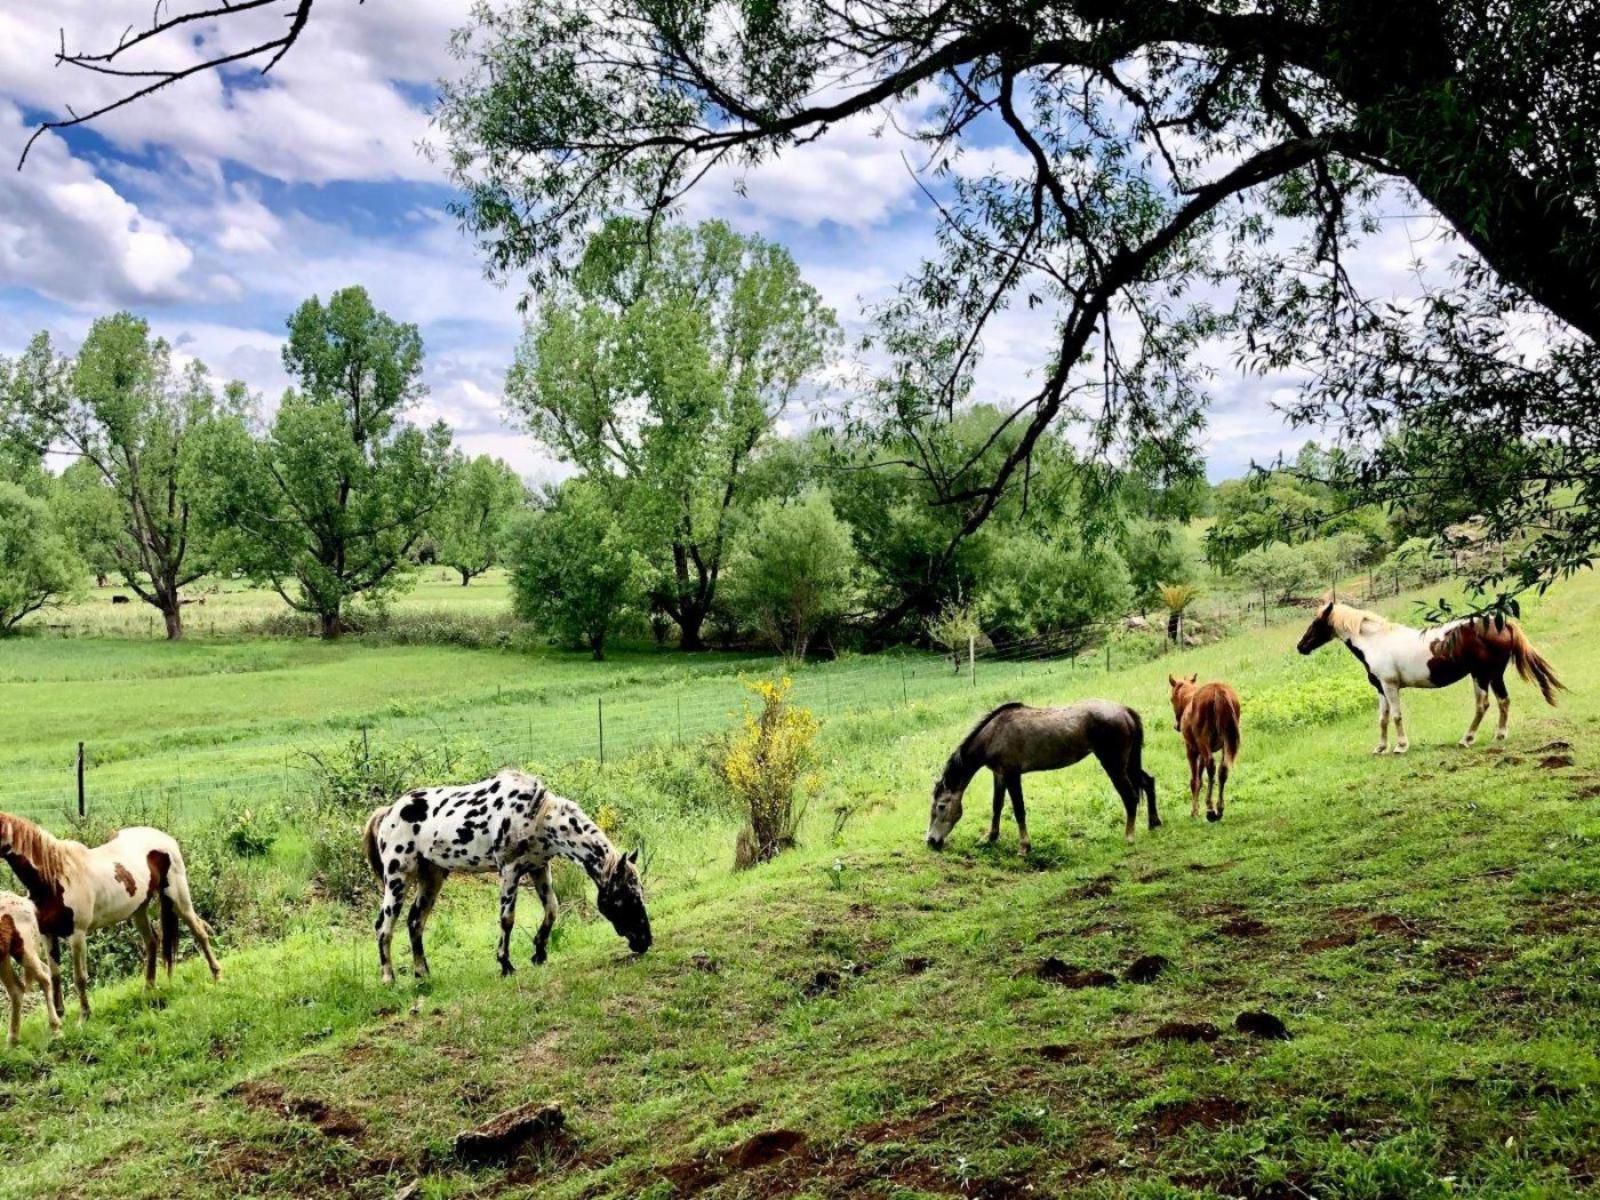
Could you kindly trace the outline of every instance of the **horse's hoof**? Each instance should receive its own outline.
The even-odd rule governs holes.
[[[1031,845],[1028,843],[1022,843],[1019,848],[1019,856],[1025,858],[1029,856],[1031,852]]]
[[[1221,812],[1207,811],[1206,818],[1208,822],[1213,823],[1220,821],[1222,818]]]
[[[515,974],[514,968],[508,961],[501,963],[501,973],[503,978]]]
[[[1387,745],[1380,745],[1374,749],[1373,754],[1376,756],[1380,756],[1388,753],[1389,751]]]
[[[1163,823],[1159,818],[1149,821],[1148,826],[1149,830],[1153,830],[1161,827]]]
[[[1463,736],[1457,743],[1458,747],[1463,748],[1470,748],[1474,743],[1476,738],[1469,736]]]
[[[1393,753],[1397,755],[1400,755],[1408,753],[1409,747],[1408,743],[1395,746]]]

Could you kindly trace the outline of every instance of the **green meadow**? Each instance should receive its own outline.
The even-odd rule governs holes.
[[[1600,583],[1584,576],[1525,606],[1524,625],[1571,687],[1556,710],[1514,680],[1510,741],[1456,748],[1472,708],[1469,689],[1404,693],[1411,754],[1376,759],[1373,694],[1342,647],[1296,656],[1301,623],[1285,621],[1152,662],[1102,669],[1017,668],[912,687],[888,660],[825,717],[800,848],[747,873],[730,870],[737,819],[714,800],[713,757],[703,736],[616,758],[521,756],[588,807],[615,806],[624,841],[645,830],[655,948],[636,960],[572,889],[545,967],[527,965],[538,904],[522,901],[512,979],[497,975],[493,885],[452,879],[428,932],[434,979],[379,986],[368,904],[350,909],[286,891],[273,937],[239,937],[218,923],[226,976],[215,987],[191,956],[151,994],[130,978],[99,983],[94,1019],[49,1045],[40,1013],[29,1012],[20,1049],[0,1056],[0,1196],[359,1196],[718,1197],[1560,1197],[1594,1194],[1600,1167],[1600,750],[1600,659],[1592,651]],[[614,685],[657,707],[670,690],[715,689],[722,710],[738,708],[739,678],[773,664],[631,651],[599,665],[562,654],[221,637],[168,647],[103,636],[18,640],[0,648],[7,759],[21,774],[43,769],[66,722],[152,766],[179,737],[209,737],[236,750],[384,710],[398,695],[436,712],[491,706],[495,691],[549,689],[574,708]],[[1122,843],[1120,805],[1093,762],[1027,781],[1033,857],[1018,857],[1012,821],[989,847],[984,780],[942,855],[924,848],[929,780],[976,715],[1005,698],[1048,704],[1096,694],[1141,710],[1165,825]],[[1243,752],[1222,824],[1192,821],[1165,678],[1178,670],[1233,681],[1244,697]],[[508,1164],[470,1168],[451,1154],[454,1135],[518,1104],[559,1101],[567,1127]],[[225,866],[243,874],[297,871],[305,839],[283,835],[268,859]],[[800,671],[795,694],[825,697],[859,663]],[[1287,1041],[1239,1031],[1239,1014],[1264,1012],[1283,1022]],[[1146,983],[1130,966],[1160,955]]]

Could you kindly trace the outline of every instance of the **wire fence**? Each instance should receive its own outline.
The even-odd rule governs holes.
[[[776,659],[758,668],[694,675],[653,686],[638,684],[550,701],[524,694],[499,703],[420,716],[399,716],[344,728],[326,727],[275,740],[240,740],[202,749],[167,753],[121,748],[101,763],[92,744],[76,743],[63,748],[59,784],[6,793],[7,810],[37,818],[143,813],[164,818],[200,816],[220,803],[251,803],[303,794],[313,786],[311,754],[359,739],[364,751],[377,754],[405,743],[465,745],[491,761],[545,768],[582,759],[610,764],[655,747],[685,745],[733,730],[752,699],[748,686],[756,678],[791,677],[791,699],[824,719],[927,702],[1014,679],[1022,691],[1031,680],[1059,672],[1107,672],[1176,648],[1162,637],[1165,614],[1148,622],[1117,620],[1092,622],[1035,638],[957,649],[951,652],[897,651],[813,666],[788,666]],[[1303,615],[1303,608],[1242,602],[1195,615],[1191,625],[1212,632],[1220,628]]]

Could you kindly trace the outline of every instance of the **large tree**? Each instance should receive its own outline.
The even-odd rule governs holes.
[[[152,337],[145,320],[125,312],[95,321],[69,370],[54,357],[43,334],[13,371],[11,412],[18,428],[86,463],[115,498],[119,532],[99,546],[135,594],[162,613],[169,639],[183,636],[181,589],[207,572],[211,565],[196,508],[199,491],[193,465],[200,432],[229,408],[231,392],[219,395],[204,365],[195,360],[178,369],[166,341]],[[103,496],[98,496],[97,515],[104,516]]]
[[[1346,453],[1330,461],[1356,499],[1397,499],[1424,490],[1465,494],[1497,530],[1532,521],[1546,530],[1517,561],[1521,581],[1543,580],[1586,559],[1600,519],[1600,434],[1586,415],[1600,369],[1600,9],[1559,0],[1283,0],[1249,7],[1222,0],[1036,0],[1030,3],[793,0],[768,4],[516,0],[477,9],[460,79],[446,88],[438,111],[468,223],[496,271],[542,282],[571,267],[596,216],[619,208],[659,217],[716,167],[757,165],[924,89],[937,103],[893,114],[918,137],[944,221],[939,249],[880,316],[891,369],[923,375],[921,429],[950,421],[994,315],[1015,304],[1051,306],[1056,332],[1040,353],[1039,386],[1015,404],[1016,443],[996,466],[933,463],[939,502],[958,508],[962,535],[989,518],[1051,427],[1079,421],[1096,450],[1162,465],[1189,461],[1203,406],[1195,348],[1229,334],[1248,366],[1310,368],[1313,380],[1292,416],[1338,427]],[[1475,267],[1418,313],[1375,306],[1344,269],[1353,243],[1373,229],[1376,204],[1431,207],[1456,232]],[[1517,339],[1530,311],[1554,326],[1543,349]],[[950,172],[960,152],[975,147],[991,165]]]
[[[526,489],[517,473],[503,461],[482,455],[470,460],[461,455],[453,459],[446,494],[430,527],[436,543],[436,559],[459,573],[463,586],[498,562],[507,521],[526,500]]]
[[[741,236],[719,222],[651,230],[632,220],[615,219],[592,237],[572,278],[546,292],[507,379],[507,401],[538,439],[608,492],[634,523],[655,564],[653,602],[677,623],[683,648],[700,648],[703,626],[716,598],[730,516],[755,453],[811,374],[825,363],[836,336],[836,321],[785,250],[758,238]]]
[[[0,635],[11,633],[24,617],[67,598],[81,583],[82,564],[77,561],[46,505],[17,485],[0,479]]]
[[[216,523],[234,563],[272,586],[293,609],[316,616],[324,639],[341,634],[346,606],[355,597],[381,598],[401,584],[412,567],[408,556],[444,496],[450,468],[449,433],[442,423],[425,430],[406,423],[403,416],[422,395],[423,344],[417,329],[377,310],[362,287],[336,291],[326,304],[312,297],[292,314],[282,361],[297,385],[286,393],[263,437],[252,438],[242,422],[219,430],[208,448],[209,476],[217,490]]]

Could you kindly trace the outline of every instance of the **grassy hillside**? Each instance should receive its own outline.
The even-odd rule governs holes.
[[[151,998],[132,983],[99,988],[95,1020],[50,1047],[33,1013],[20,1051],[0,1056],[0,1196],[388,1196],[419,1180],[421,1196],[653,1197],[706,1196],[1567,1196],[1592,1192],[1600,1169],[1599,758],[1600,660],[1591,651],[1600,587],[1587,578],[1528,608],[1526,626],[1574,689],[1558,711],[1516,682],[1510,744],[1454,748],[1472,707],[1469,690],[1406,694],[1409,757],[1373,759],[1373,700],[1358,668],[1338,646],[1305,660],[1291,650],[1299,628],[1275,627],[1160,663],[1108,673],[1023,676],[830,720],[824,732],[826,778],[860,806],[833,841],[833,815],[815,804],[803,848],[757,871],[674,888],[670,857],[654,865],[656,949],[635,961],[606,927],[564,916],[547,966],[501,980],[494,965],[492,889],[452,880],[429,933],[435,980],[381,989],[367,931],[310,918],[284,942],[233,954],[216,988],[192,960]],[[1020,861],[1009,817],[999,847],[981,845],[987,796],[982,785],[942,856],[922,847],[929,778],[979,709],[1019,692],[1034,703],[1105,694],[1142,709],[1167,825],[1122,844],[1120,808],[1094,765],[1028,780],[1033,859]],[[1167,668],[1232,679],[1245,697],[1244,753],[1224,823],[1191,822],[1165,697]],[[567,1136],[507,1168],[466,1169],[449,1158],[452,1135],[515,1103],[549,1097],[565,1104]],[[1259,1009],[1282,1019],[1293,1040],[1263,1040],[1235,1031],[1236,1015]],[[1168,960],[1150,983],[1126,982],[1126,968],[1147,954]],[[537,907],[525,903],[516,957],[525,963]]]

